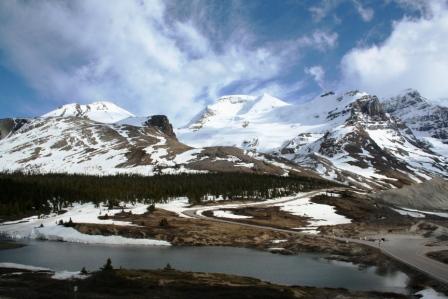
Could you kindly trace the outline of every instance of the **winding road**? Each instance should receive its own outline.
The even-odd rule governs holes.
[[[387,239],[378,246],[378,242],[346,238],[335,238],[341,241],[350,242],[364,245],[381,250],[382,253],[421,272],[422,272],[439,281],[448,285],[448,265],[429,258],[425,254],[431,251],[448,250],[448,246],[425,246],[427,239],[417,235],[398,235],[388,234],[375,237],[378,239],[383,238]],[[289,229],[285,229],[277,228],[261,225],[245,223],[237,221],[214,218],[202,215],[203,211],[214,210],[224,208],[255,206],[265,206],[270,204],[268,200],[260,203],[252,203],[237,205],[232,204],[204,207],[196,209],[189,209],[182,212],[185,216],[211,221],[223,223],[233,224],[260,229],[303,235],[305,233]],[[323,189],[310,192],[294,197],[289,198],[285,200],[275,201],[275,203],[279,203],[291,201],[301,198],[307,197],[311,197],[319,193],[334,190],[336,189]]]
[[[427,253],[433,251],[448,250],[448,246],[426,246],[427,241],[429,240],[417,235],[398,235],[388,234],[380,237],[386,239],[386,242],[382,242],[379,247],[377,242],[366,241],[362,240],[338,238],[340,240],[362,244],[379,249],[386,255],[428,275],[437,280],[447,285],[448,285],[448,265],[430,258],[426,256]]]

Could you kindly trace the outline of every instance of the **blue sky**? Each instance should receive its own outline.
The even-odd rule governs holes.
[[[448,75],[448,6],[446,0],[255,0],[225,1],[217,0],[121,1],[117,0],[37,1],[12,1],[0,1],[0,117],[40,115],[63,104],[72,102],[87,103],[100,100],[109,100],[138,115],[166,114],[178,125],[182,125],[205,106],[223,94],[260,94],[266,92],[290,102],[306,101],[326,90],[360,89],[385,97],[396,94],[406,88],[417,88],[427,97],[444,105],[448,95],[448,85],[444,80]]]

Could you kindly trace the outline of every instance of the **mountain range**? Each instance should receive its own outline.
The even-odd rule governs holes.
[[[433,104],[414,90],[408,90],[387,100],[359,91],[351,91],[340,94],[327,92],[305,103],[292,104],[266,94],[260,96],[232,95],[221,97],[214,103],[206,107],[186,125],[178,129],[174,129],[165,115],[138,117],[110,102],[97,102],[87,105],[69,104],[35,118],[20,119],[10,118],[0,120],[0,171],[52,172],[98,174],[135,173],[146,175],[169,173],[215,171],[238,171],[283,175],[296,174],[319,177],[366,189],[388,189],[425,181],[431,178],[448,176],[448,108]]]

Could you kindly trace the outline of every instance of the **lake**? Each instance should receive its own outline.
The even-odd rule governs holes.
[[[0,251],[0,262],[10,262],[50,268],[56,270],[67,270],[76,271],[84,267],[88,270],[97,270],[104,264],[107,258],[111,258],[113,266],[136,269],[152,269],[163,268],[168,263],[174,268],[179,270],[205,272],[215,272],[255,277],[269,282],[287,285],[296,285],[322,287],[345,288],[355,290],[363,290],[388,291],[407,294],[406,285],[408,278],[404,273],[397,271],[381,271],[375,267],[361,268],[350,263],[331,261],[327,260],[323,254],[281,255],[247,248],[221,247],[128,246],[90,245],[76,243],[29,240],[25,242],[26,246],[19,248]]]

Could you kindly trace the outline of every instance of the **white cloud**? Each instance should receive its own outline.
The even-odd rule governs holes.
[[[364,7],[360,0],[323,0],[317,5],[313,6],[309,8],[312,18],[316,23],[327,17],[328,15],[333,14],[336,20],[339,20],[339,17],[335,13],[336,8],[340,5],[346,2],[350,2],[352,4],[363,21],[369,22],[373,19],[374,15],[374,11],[372,8]],[[397,0],[400,1],[413,1],[411,0]]]
[[[317,66],[314,66],[307,68],[304,69],[305,73],[313,77],[313,78],[322,90],[323,88],[324,90],[325,83],[324,78],[325,80],[325,71],[323,67],[319,65],[315,65]]]
[[[338,38],[338,34],[335,32],[327,32],[319,30],[315,30],[311,35],[302,37],[297,40],[297,45],[301,47],[307,46],[316,48],[319,50],[324,51],[328,49],[333,48],[337,45]]]
[[[431,17],[422,17],[417,19],[405,18],[395,23],[392,33],[382,44],[364,48],[355,48],[345,55],[342,61],[343,83],[344,88],[358,88],[384,96],[388,96],[408,88],[418,89],[424,96],[435,99],[448,99],[448,85],[446,81],[448,74],[448,45],[447,41],[448,31],[448,7],[444,1],[431,1]]]
[[[327,17],[341,2],[341,0],[322,0],[318,5],[312,6],[309,9],[310,12],[312,17],[315,22],[318,22]]]
[[[368,8],[364,7],[360,1],[356,0],[352,0],[353,3],[357,11],[363,20],[363,21],[368,22],[369,22],[373,19],[374,15],[374,12],[372,8]]]
[[[276,49],[247,47],[243,42],[225,44],[225,51],[216,52],[208,41],[190,21],[180,22],[167,19],[163,1],[114,1],[113,5],[107,0],[82,0],[78,1],[0,1],[0,46],[7,59],[7,65],[23,76],[31,86],[50,99],[55,99],[55,105],[70,101],[88,102],[101,99],[111,100],[137,114],[165,113],[179,124],[186,121],[202,107],[204,98],[216,98],[223,87],[238,80],[268,80],[278,75],[290,58],[288,52]],[[334,41],[322,35],[312,38],[322,47],[326,47]]]
[[[402,8],[409,11],[416,11],[420,12],[423,16],[427,17],[431,17],[433,14],[433,12],[435,12],[439,9],[446,5],[447,1],[448,0],[386,0],[386,3],[394,2],[400,6]]]

